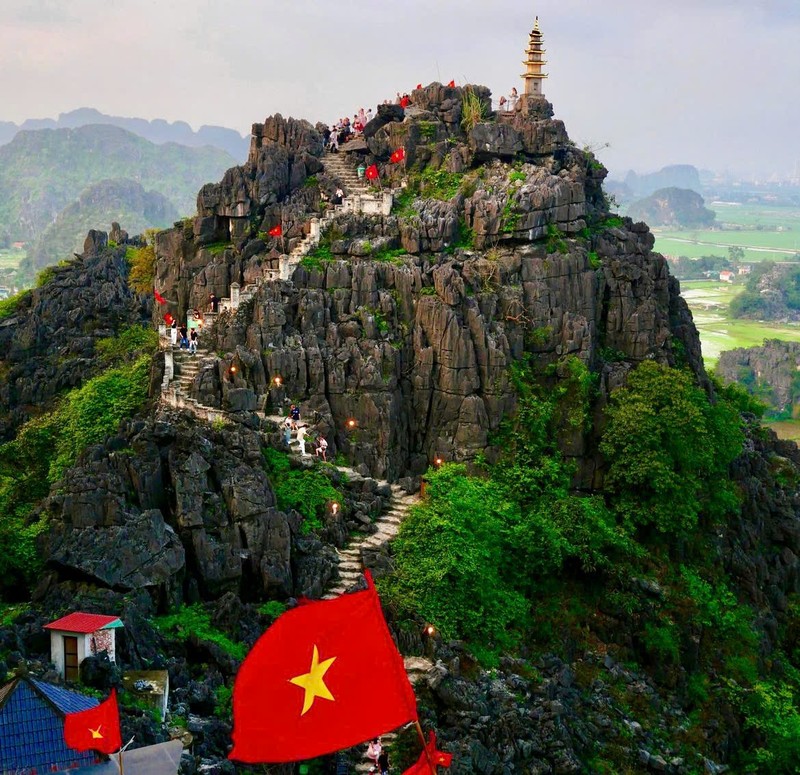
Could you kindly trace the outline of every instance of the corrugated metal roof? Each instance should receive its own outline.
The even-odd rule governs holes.
[[[0,707],[0,773],[36,769],[46,772],[55,767],[62,769],[70,767],[88,766],[97,762],[94,752],[79,752],[67,747],[63,736],[64,714],[97,706],[99,700],[29,678],[19,678],[0,690],[0,694],[5,698]]]
[[[119,617],[81,612],[74,612],[50,623],[44,626],[47,629],[59,630],[86,634],[110,627],[122,627]]]

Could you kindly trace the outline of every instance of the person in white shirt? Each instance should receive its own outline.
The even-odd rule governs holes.
[[[305,445],[306,441],[307,425],[299,425],[297,432],[297,439],[299,443],[300,450],[301,456],[307,456]]]
[[[322,457],[323,462],[326,462],[326,452],[328,444],[324,437],[320,435],[317,443],[316,454],[317,457]]]

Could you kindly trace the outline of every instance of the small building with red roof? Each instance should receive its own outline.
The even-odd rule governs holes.
[[[85,658],[105,651],[110,661],[115,661],[115,630],[124,626],[122,622],[117,616],[75,612],[49,623],[44,627],[50,631],[51,653],[51,660],[65,681],[78,681],[80,664]]]

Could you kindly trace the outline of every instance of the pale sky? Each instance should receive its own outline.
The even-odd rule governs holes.
[[[0,120],[20,122],[86,106],[112,114],[222,125],[247,133],[251,124],[273,113],[329,121],[433,80],[484,83],[498,96],[520,83],[522,54],[536,13],[540,16],[549,63],[545,92],[576,142],[602,148],[597,155],[617,173],[632,167],[643,173],[671,163],[691,163],[703,168],[789,175],[800,160],[800,0],[538,0],[167,0],[0,0]]]

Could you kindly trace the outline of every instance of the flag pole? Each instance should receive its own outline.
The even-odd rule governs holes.
[[[437,775],[437,768],[434,766],[422,728],[418,719],[415,722],[415,726],[423,746],[423,750],[429,765],[432,774]]]

